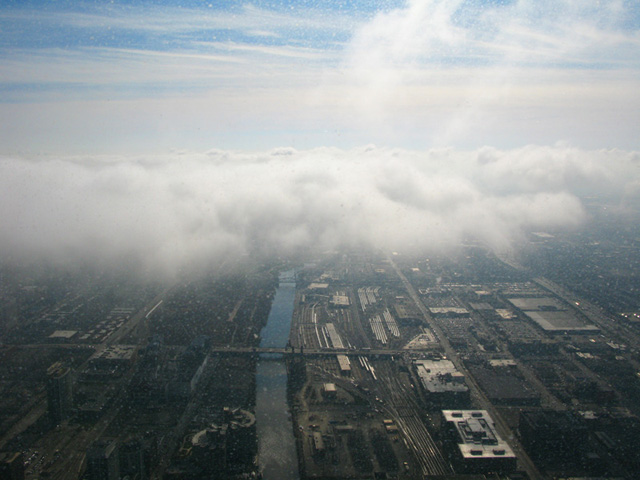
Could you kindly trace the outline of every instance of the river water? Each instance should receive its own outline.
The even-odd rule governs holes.
[[[256,388],[256,423],[260,467],[264,480],[295,480],[299,479],[297,456],[292,424],[287,401],[287,373],[283,358],[261,357],[257,365]],[[266,326],[261,331],[261,347],[285,347],[288,341],[295,299],[295,283],[293,270],[280,274],[280,283],[273,302]]]

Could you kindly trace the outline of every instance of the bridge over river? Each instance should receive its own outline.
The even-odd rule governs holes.
[[[333,356],[337,355],[358,356],[366,355],[387,356],[395,356],[414,352],[418,353],[422,351],[416,350],[385,349],[294,349],[291,347],[286,348],[278,347],[236,347],[222,346],[220,347],[211,347],[210,352],[214,354],[269,354],[292,355],[317,356]]]

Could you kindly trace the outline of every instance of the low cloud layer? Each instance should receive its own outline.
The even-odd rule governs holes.
[[[446,149],[423,151],[382,149],[371,146],[347,151],[325,148],[306,151],[280,149],[258,154],[215,150],[204,153],[184,152],[161,156],[35,158],[1,157],[0,164],[0,251],[4,259],[47,258],[65,262],[75,260],[90,261],[105,265],[125,262],[153,272],[167,274],[222,258],[238,258],[244,255],[283,255],[361,245],[398,250],[416,247],[437,252],[449,249],[470,237],[499,250],[516,248],[525,231],[579,229],[588,219],[580,199],[585,194],[623,197],[638,190],[638,153],[613,150],[586,151],[565,147],[527,147],[507,152],[487,147],[468,152]]]

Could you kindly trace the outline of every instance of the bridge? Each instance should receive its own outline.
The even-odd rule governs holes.
[[[244,347],[222,346],[218,346],[210,348],[210,353],[215,354],[269,354],[290,355],[313,356],[333,356],[337,355],[358,356],[374,355],[377,356],[395,356],[413,352],[418,353],[423,351],[420,350],[376,349],[368,349],[364,348],[358,349],[331,349],[327,348],[319,349],[313,349],[286,347]]]
[[[383,349],[369,348],[347,349],[325,348],[303,348],[302,350],[298,347],[258,347],[236,346],[215,346],[209,349],[210,354],[231,355],[254,355],[267,354],[287,356],[295,355],[310,356],[333,356],[337,355],[358,356],[395,356],[414,353],[422,353],[433,351],[433,349]],[[29,348],[40,349],[44,347],[51,348],[59,348],[71,350],[78,349],[93,349],[96,351],[102,351],[108,345],[102,344],[92,344],[52,343],[23,344],[19,348]],[[142,348],[140,345],[119,344],[119,346],[125,347]]]

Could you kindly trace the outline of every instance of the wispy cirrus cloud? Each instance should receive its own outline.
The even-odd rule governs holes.
[[[291,9],[265,3],[196,8],[86,5],[39,11],[31,7],[0,10],[0,114],[14,123],[1,139],[6,150],[15,151],[29,136],[29,145],[45,148],[82,132],[69,148],[111,148],[129,143],[132,136],[112,138],[129,119],[146,115],[148,125],[132,124],[127,132],[141,131],[137,144],[165,145],[167,129],[178,143],[192,141],[199,131],[198,147],[204,148],[209,140],[224,138],[229,146],[262,148],[283,143],[310,146],[327,143],[348,146],[374,141],[388,144],[422,146],[455,144],[470,147],[486,144],[514,146],[532,142],[550,144],[563,139],[577,145],[634,147],[638,144],[632,126],[640,121],[640,9],[631,2],[523,0],[504,2],[410,0],[386,5],[383,10],[345,10],[326,5],[297,4]],[[97,128],[87,133],[94,111],[106,116],[101,124],[111,126],[106,137]],[[37,115],[61,120],[47,126]]]
[[[445,110],[436,111],[441,126],[433,128],[435,120],[426,125],[431,139],[443,145],[464,143],[480,129],[486,136],[488,124],[493,131],[492,138],[515,122],[528,132],[518,136],[520,141],[528,134],[540,141],[536,134],[549,125],[543,142],[565,139],[580,143],[595,133],[602,140],[620,137],[610,125],[625,129],[625,137],[634,145],[628,126],[638,119],[637,108],[640,103],[640,25],[637,8],[628,3],[565,0],[535,2],[530,0],[480,4],[474,2],[430,0],[426,1],[407,1],[405,5],[390,12],[383,12],[357,29],[348,47],[344,65],[353,96],[369,129],[382,130],[384,126],[397,130],[400,137],[407,126],[399,121],[398,104],[410,96],[416,107],[411,115],[415,123],[420,108],[428,109],[433,103],[430,99],[442,93],[442,78],[450,78],[456,87]],[[608,109],[601,101],[604,94],[611,101]],[[422,95],[410,95],[417,92],[416,85],[422,85]],[[629,23],[627,18],[634,13],[637,21]],[[600,121],[593,117],[597,110]]]

